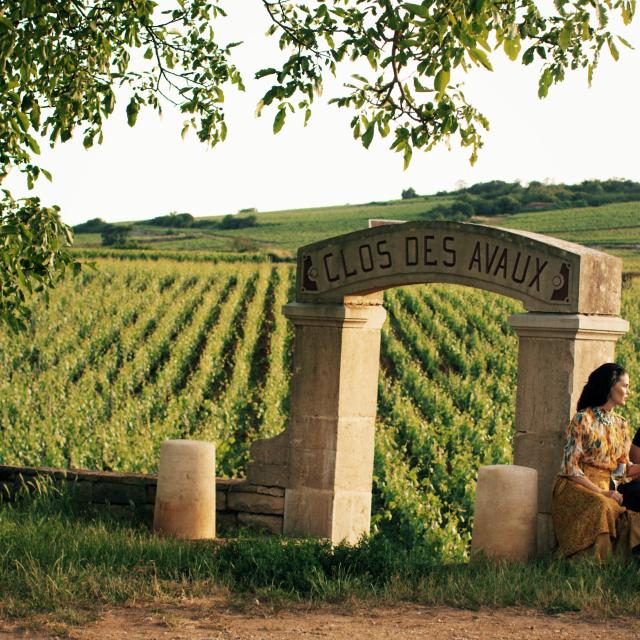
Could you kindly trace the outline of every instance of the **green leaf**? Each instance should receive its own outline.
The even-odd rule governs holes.
[[[41,153],[39,145],[35,139],[31,136],[27,134],[26,139],[27,143],[29,147],[34,153],[38,155]]]
[[[255,79],[259,79],[266,76],[275,74],[277,73],[276,69],[272,68],[265,68],[267,69],[262,69],[255,73]]]
[[[147,59],[151,59],[153,56],[153,50],[150,46],[145,52],[144,54],[144,58]]]
[[[446,90],[450,79],[450,72],[444,69],[440,69],[437,73],[434,80],[434,87],[438,94],[438,96],[442,96]]]
[[[503,47],[506,54],[512,61],[516,61],[518,57],[521,48],[521,44],[520,37],[516,36],[515,38],[511,39],[506,39],[503,44]]]
[[[404,148],[403,159],[403,169],[405,170],[409,167],[412,157],[412,147],[410,144],[406,144]]]
[[[572,31],[570,25],[566,25],[559,33],[558,42],[559,45],[562,50],[565,51],[568,49],[571,39]]]
[[[425,19],[429,17],[429,7],[427,6],[411,3],[403,3],[402,7],[408,11],[412,14],[420,17]]]
[[[624,38],[623,37],[618,35],[617,37],[624,46],[630,49],[635,50],[634,46],[630,43]]]
[[[419,79],[415,76],[414,75],[413,80],[414,88],[416,92],[425,92],[430,91],[420,83]]]
[[[135,126],[137,119],[140,107],[139,103],[135,100],[136,99],[132,97],[126,109],[127,119],[128,125],[131,127]]]
[[[375,121],[369,124],[361,138],[363,146],[368,149],[373,139],[375,131]]]
[[[609,37],[608,37],[607,41],[610,52],[615,61],[619,61],[619,53],[617,48],[614,43],[613,38]]]
[[[273,133],[276,134],[281,130],[285,122],[286,116],[286,111],[283,107],[283,109],[279,109],[275,117],[273,125]]]
[[[486,53],[480,49],[475,48],[468,50],[473,53],[473,57],[475,57],[487,70],[493,71],[493,68]]]
[[[546,68],[543,72],[539,80],[538,97],[542,98],[547,96],[549,88],[553,80],[552,74],[550,69]]]
[[[29,119],[27,115],[20,111],[16,111],[16,116],[21,129],[25,132],[29,129]]]

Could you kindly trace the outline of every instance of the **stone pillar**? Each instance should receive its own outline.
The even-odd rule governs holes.
[[[519,339],[517,396],[514,447],[514,464],[536,468],[538,472],[538,525],[537,542],[538,554],[545,555],[556,546],[551,517],[551,490],[561,462],[564,429],[575,412],[580,393],[590,373],[601,364],[614,361],[615,342],[628,331],[628,322],[618,317],[574,314],[531,313],[512,315],[509,320]]]
[[[324,305],[294,303],[284,306],[284,314],[295,324],[295,335],[289,439],[289,476],[285,496],[284,535],[306,535],[327,538],[336,543],[345,540],[352,543],[369,531],[374,447],[374,427],[376,412],[381,328],[386,316],[385,310],[378,304]]]

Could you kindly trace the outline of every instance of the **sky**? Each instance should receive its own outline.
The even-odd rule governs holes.
[[[269,24],[258,2],[253,10],[245,2],[221,27],[220,35],[229,40],[244,40],[236,61],[245,78],[247,92],[226,91],[225,104],[229,133],[226,141],[211,150],[199,143],[193,133],[181,140],[182,116],[167,106],[161,118],[151,111],[142,112],[134,129],[126,125],[126,96],[120,96],[113,115],[106,124],[104,144],[85,151],[80,136],[50,150],[44,143],[40,163],[54,174],[52,184],[41,178],[32,192],[27,192],[18,173],[11,174],[6,183],[16,196],[39,195],[45,204],[61,206],[63,221],[73,225],[98,216],[110,222],[145,219],[175,211],[200,216],[229,214],[250,207],[265,211],[361,203],[399,198],[402,190],[410,186],[422,195],[489,180],[577,182],[587,179],[625,178],[640,181],[640,19],[618,32],[639,47],[633,51],[620,46],[620,59],[617,63],[605,52],[589,89],[585,70],[570,72],[563,84],[552,86],[546,100],[537,99],[538,69],[509,61],[504,55],[493,58],[494,72],[478,69],[463,77],[466,98],[488,117],[491,124],[475,166],[469,165],[469,149],[442,146],[427,153],[415,152],[410,167],[404,172],[401,155],[388,150],[390,139],[376,140],[367,151],[353,138],[349,126],[352,113],[327,104],[340,88],[328,84],[305,129],[301,117],[289,118],[280,134],[272,135],[273,110],[256,119],[255,109],[267,81],[251,82],[252,75],[277,51],[275,39],[263,36]]]

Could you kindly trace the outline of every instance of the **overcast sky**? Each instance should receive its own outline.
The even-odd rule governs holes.
[[[467,149],[441,147],[427,154],[415,153],[409,170],[403,171],[401,156],[388,150],[390,140],[375,140],[368,151],[353,139],[348,125],[352,114],[325,104],[336,92],[328,85],[306,129],[299,118],[290,119],[277,137],[271,133],[273,111],[255,119],[254,112],[264,86],[250,81],[256,69],[265,65],[277,41],[263,37],[267,24],[257,3],[254,11],[244,3],[240,14],[230,17],[225,33],[229,40],[244,39],[237,62],[244,74],[248,92],[239,95],[230,89],[225,100],[229,130],[227,142],[208,150],[191,135],[180,139],[182,116],[167,108],[162,118],[144,111],[133,129],[126,125],[124,96],[106,127],[104,145],[85,151],[80,138],[43,152],[42,164],[55,175],[52,185],[41,180],[34,191],[48,204],[59,204],[64,221],[73,225],[97,216],[112,221],[143,219],[175,211],[201,216],[234,213],[242,208],[255,207],[262,211],[367,202],[399,198],[402,189],[411,186],[422,194],[451,189],[462,180],[468,184],[495,179],[511,181],[550,180],[573,183],[590,178],[622,177],[640,181],[640,51],[620,47],[620,60],[615,64],[606,52],[589,89],[585,71],[570,73],[564,83],[552,87],[546,100],[537,99],[537,70],[496,55],[493,74],[480,68],[464,77],[466,97],[489,118],[491,126],[475,167],[469,166]],[[640,19],[620,33],[640,47]],[[27,195],[16,173],[7,180],[15,195]]]

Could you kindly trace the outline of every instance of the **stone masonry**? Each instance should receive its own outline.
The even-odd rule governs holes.
[[[42,467],[23,467],[0,465],[0,497],[11,502],[22,486],[33,482],[35,478],[51,478],[57,488],[68,491],[72,500],[82,508],[129,521],[142,522],[151,527],[153,519],[157,479],[155,474],[104,472],[70,469],[71,470]],[[275,534],[283,534],[284,489],[280,487],[253,485],[241,480],[216,479],[216,514],[218,534],[232,531],[239,528],[248,528]]]

